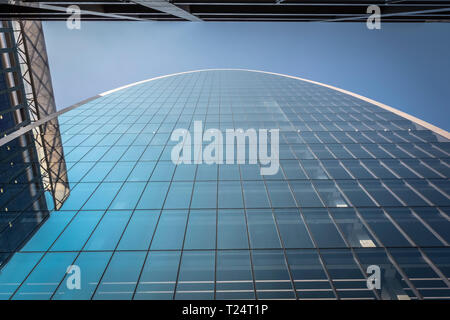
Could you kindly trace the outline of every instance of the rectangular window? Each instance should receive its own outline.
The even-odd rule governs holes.
[[[216,211],[206,210],[190,210],[188,221],[186,234],[184,244],[184,249],[216,249]]]
[[[219,208],[243,208],[243,202],[241,186],[241,181],[219,181],[218,192],[218,204]]]
[[[272,214],[272,210],[268,209],[246,209],[247,217],[250,240],[251,248],[280,248],[280,242],[277,231],[276,225]]]
[[[287,261],[292,275],[298,298],[301,299],[334,299],[336,298],[321,263],[318,255],[315,250],[286,250]]]
[[[285,248],[312,248],[314,247],[307,230],[303,222],[302,218],[298,209],[275,209],[275,215],[279,230],[282,242]]]
[[[176,289],[175,299],[213,299],[214,295],[215,263],[215,251],[183,251],[179,274],[179,278]]]
[[[217,181],[210,182],[212,181],[196,181],[194,187],[193,195],[192,197],[191,208],[217,208]]]
[[[149,182],[144,190],[137,206],[137,209],[161,209],[163,205],[169,185],[169,182]]]
[[[123,251],[119,252],[115,252],[102,279],[101,283],[98,286],[94,299],[109,300],[130,300],[133,296],[141,269],[143,265],[146,254],[146,252],[136,252]]]
[[[246,223],[245,216],[243,210],[219,210],[218,215],[218,224],[217,245],[218,249],[248,249],[248,240]]]
[[[252,250],[252,257],[257,294],[257,298],[262,299],[295,299],[295,294],[292,285],[283,251],[279,250]]]
[[[346,247],[346,245],[330,217],[326,209],[303,209],[302,212],[308,227],[316,244],[320,248],[325,248],[342,247]]]
[[[191,182],[181,182],[173,181],[170,187],[164,206],[165,209],[188,209],[191,201],[191,195],[193,187]]]
[[[384,246],[400,247],[401,246],[407,247],[411,246],[410,244],[400,232],[392,223],[381,209],[375,208],[359,208],[358,210],[365,221],[374,232],[377,238],[382,242]]]
[[[291,188],[294,194],[296,200],[299,207],[324,207],[320,199],[312,186],[311,182],[307,181],[290,181]]]
[[[352,253],[346,250],[325,250],[321,250],[321,255],[335,287],[338,295],[342,299],[375,299],[374,292],[370,289],[367,288],[367,279],[358,266]]]
[[[77,254],[76,252],[60,252],[56,253],[47,253],[24,282],[17,292],[14,294],[13,299],[50,299],[53,293],[65,275],[68,266],[73,264],[74,261]]]
[[[135,294],[134,299],[139,300],[156,300],[165,299],[170,300],[173,298],[180,259],[180,251],[152,251],[148,253],[147,259],[143,268],[139,283]]]
[[[238,251],[226,250],[217,252],[216,288],[216,299],[255,299],[254,291],[249,252],[247,251]]]
[[[270,207],[264,182],[260,181],[244,181],[243,183],[245,204],[247,208],[268,208]]]
[[[290,191],[289,184],[285,181],[268,181],[266,182],[270,197],[271,201],[272,207],[296,207],[295,201]]]
[[[148,250],[150,245],[151,240],[160,214],[159,210],[150,211],[146,210],[135,210],[122,236],[119,244],[117,250]]]
[[[377,206],[367,195],[360,186],[358,182],[354,181],[346,180],[339,180],[341,181],[336,181],[342,191],[347,197],[353,206],[359,207],[372,206]]]
[[[160,217],[153,240],[151,244],[151,250],[181,250],[184,238],[185,231],[186,227],[187,215],[187,211],[183,210],[162,210]]]

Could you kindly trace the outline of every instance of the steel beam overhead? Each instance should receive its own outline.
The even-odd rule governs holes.
[[[133,0],[132,2],[139,4],[143,6],[169,14],[186,20],[193,21],[202,21],[202,20],[188,11],[165,0]]]
[[[66,20],[69,16],[66,11],[67,6],[76,5],[81,8],[81,20],[138,20],[173,21],[262,21],[311,22],[309,21],[361,23],[368,17],[367,11],[368,5],[379,5],[383,22],[450,22],[449,14],[450,0],[286,0],[282,1],[272,0],[231,0],[227,1],[213,0],[92,0],[65,0],[26,1],[0,0],[0,19],[12,19],[16,18],[38,20]]]

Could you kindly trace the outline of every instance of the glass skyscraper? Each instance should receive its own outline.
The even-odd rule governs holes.
[[[58,116],[70,194],[57,211],[52,205],[51,195],[47,196],[49,217],[12,255],[0,271],[0,298],[5,299],[423,299],[450,298],[450,157],[449,134],[418,123],[361,98],[320,84],[275,74],[241,70],[208,70],[161,77],[107,92]],[[201,121],[204,129],[279,129],[279,171],[274,175],[260,175],[260,164],[173,164],[170,152],[178,142],[170,139],[172,132],[179,127],[193,131],[194,121]],[[2,194],[15,182],[3,179],[1,199],[2,229],[14,224],[13,205],[28,200]],[[366,280],[370,275],[370,266],[380,267],[380,288],[369,288]],[[81,288],[72,288],[70,266],[79,267]],[[0,142],[2,167],[7,172],[7,149],[17,138],[7,143]]]

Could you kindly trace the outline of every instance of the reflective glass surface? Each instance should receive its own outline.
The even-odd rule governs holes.
[[[287,77],[255,72],[223,70],[187,73],[145,82],[91,100],[58,117],[63,154],[70,194],[58,209],[46,187],[48,178],[39,171],[39,147],[34,147],[30,133],[1,145],[0,207],[1,211],[1,246],[0,299],[413,299],[450,298],[449,266],[450,220],[450,145],[447,139],[389,111],[332,89]],[[192,137],[192,158],[197,146],[209,144],[193,141],[193,121],[202,121],[204,129],[279,129],[279,171],[273,175],[260,175],[263,165],[250,163],[216,164],[197,163],[175,165],[171,160],[172,148],[178,143],[170,139],[173,130],[179,128],[190,130]],[[367,268],[373,264],[381,268],[381,290],[366,287]],[[69,289],[73,279],[68,269],[73,264],[81,269],[81,289]]]

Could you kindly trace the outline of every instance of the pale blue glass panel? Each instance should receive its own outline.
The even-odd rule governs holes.
[[[307,181],[289,181],[290,185],[293,192],[296,200],[299,207],[322,207],[323,205],[320,199],[312,186],[311,182]]]
[[[228,250],[224,251],[218,251],[217,254],[216,281],[216,299],[255,299],[254,293],[253,280],[249,252],[247,251],[239,251]]]
[[[243,210],[219,210],[218,213],[217,247],[220,249],[248,249],[248,242],[247,229],[245,216]]]
[[[134,167],[135,163],[136,162],[117,162],[113,169],[111,170],[107,176],[106,175],[105,181],[112,182],[120,182],[125,181]]]
[[[280,241],[278,235],[274,218],[272,214],[272,210],[268,209],[247,209],[247,215],[248,227],[250,239],[250,243],[252,248],[280,248]]]
[[[193,182],[172,182],[164,206],[165,209],[188,209],[190,204],[192,191],[193,187]]]
[[[184,249],[215,249],[216,235],[216,210],[190,210],[186,233],[184,244]]]
[[[175,165],[171,162],[161,161],[157,163],[155,168],[151,177],[151,181],[170,181],[172,178],[175,169]]]
[[[83,207],[83,210],[96,210],[107,209],[112,201],[116,195],[122,183],[102,183],[95,191]]]
[[[129,181],[148,181],[152,173],[155,166],[155,162],[138,162],[130,174],[127,179]]]
[[[218,208],[243,208],[243,203],[241,185],[241,181],[219,181],[218,192]]]
[[[316,245],[320,248],[325,248],[346,247],[346,245],[330,217],[326,209],[303,209],[302,212],[305,218],[306,223],[315,241]]]
[[[102,279],[102,280],[95,293],[94,299],[109,300],[128,300],[132,299],[137,283],[140,272],[144,263],[146,252],[131,252],[123,251],[121,252],[115,252]]]
[[[77,251],[81,249],[100,220],[104,213],[103,211],[80,211],[74,218],[64,231],[59,237],[50,249],[52,251]]]
[[[67,274],[54,295],[52,299],[55,300],[89,300],[92,296],[105,269],[109,261],[112,254],[111,252],[81,252],[74,264],[80,268],[80,289],[68,289],[67,282],[71,280],[67,277],[75,275],[73,273]]]
[[[295,294],[292,285],[283,251],[277,250],[252,250],[252,258],[254,270],[254,275],[256,283],[257,297],[260,299],[295,299]]]
[[[75,214],[75,212],[66,212],[63,211],[59,212],[54,212],[50,213],[50,216],[45,222],[20,251],[47,251],[48,249],[53,243],[68,224],[71,220]]]
[[[169,186],[169,182],[149,182],[145,189],[137,206],[137,209],[161,209],[163,205],[166,194]]]
[[[284,248],[312,248],[314,247],[307,230],[304,224],[298,209],[276,209],[274,211],[280,233],[281,238]]]
[[[159,216],[159,211],[136,210],[133,214],[127,226],[125,231],[122,236],[119,244],[117,250],[148,250]]]
[[[176,166],[175,175],[174,173],[173,180],[176,181],[192,181],[195,179],[196,169],[197,169],[197,165],[191,164],[180,164]]]
[[[127,209],[131,210],[134,209],[141,195],[146,183],[142,182],[125,182],[116,196],[114,200],[111,204],[109,209]]]
[[[266,208],[270,207],[266,190],[264,182],[256,181],[244,181],[243,183],[245,204],[247,208]]]
[[[84,182],[101,182],[114,166],[116,164],[113,162],[97,162],[93,167],[86,175],[82,180]]]
[[[172,210],[163,210],[161,214],[153,240],[151,244],[151,250],[181,250],[183,242],[187,219],[188,211]]]
[[[134,299],[143,300],[172,299],[173,297],[178,272],[178,268],[180,260],[180,251],[155,251],[149,253],[143,269]]]
[[[14,294],[13,299],[25,300],[43,300],[50,299],[53,293],[64,276],[69,265],[72,265],[77,253],[73,252],[61,252],[57,253],[47,253],[15,294]]]
[[[175,299],[212,299],[214,295],[215,258],[215,251],[184,251],[182,255],[178,283],[177,283]]]
[[[97,188],[98,184],[96,183],[80,183],[72,188],[69,196],[67,200],[66,200],[60,210],[79,210],[90,196],[91,196],[93,191]]]
[[[131,211],[107,211],[91,236],[89,240],[83,250],[113,250],[115,249],[120,238],[131,215]]]
[[[295,201],[290,191],[289,184],[285,181],[266,181],[268,191],[271,201],[272,207],[296,207]]]
[[[191,208],[217,208],[217,182],[196,181],[194,187],[193,195],[192,197]]]
[[[39,260],[43,254],[42,252],[38,252],[34,253],[15,253],[6,265],[4,265],[0,273],[0,300],[8,300]]]

